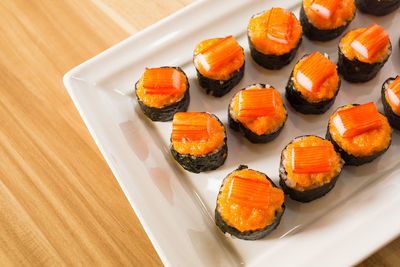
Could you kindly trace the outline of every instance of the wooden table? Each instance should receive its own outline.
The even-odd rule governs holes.
[[[5,266],[35,265],[39,266],[64,265],[97,266],[101,265],[158,266],[163,265],[138,220],[74,106],[62,83],[62,77],[67,71],[111,46],[189,4],[193,0],[150,0],[0,0],[0,126],[0,265]],[[363,262],[360,266],[400,266],[400,239],[397,239]]]

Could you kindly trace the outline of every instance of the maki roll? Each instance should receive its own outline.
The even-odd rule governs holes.
[[[236,131],[240,131],[251,143],[265,143],[271,141],[279,135],[287,119],[287,113],[279,92],[271,86],[263,84],[254,84],[242,90],[235,95],[230,102],[228,110],[228,116],[229,126]]]
[[[176,112],[186,111],[189,105],[190,99],[188,78],[181,68],[177,67],[162,67],[160,68],[146,68],[145,72],[135,84],[135,93],[139,105],[144,114],[153,121],[167,121],[171,120]]]
[[[384,65],[390,56],[392,51],[392,47],[388,35],[382,27],[376,24],[372,24],[369,28],[361,28],[351,31],[344,36],[340,42],[339,47],[338,69],[340,74],[342,74],[344,79],[350,82],[365,82],[370,80],[375,77],[378,72]]]
[[[299,112],[305,114],[320,114],[325,112],[334,102],[339,90],[341,82],[339,78],[335,64],[325,54],[325,56],[318,52],[315,52],[310,55],[303,57],[295,66],[289,79],[286,88],[286,97],[292,106]]]
[[[308,202],[321,197],[328,193],[334,186],[342,170],[344,163],[339,153],[335,151],[333,144],[329,141],[317,136],[300,136],[292,140],[285,148],[282,152],[279,171],[280,181],[280,185],[285,193],[289,195],[294,200],[302,202]]]
[[[194,62],[200,86],[204,88],[207,93],[217,97],[221,97],[230,91],[243,78],[245,65],[245,59],[243,49],[232,35],[224,38],[216,38],[202,41],[195,47],[194,54]]]
[[[217,203],[215,211],[215,218],[216,224],[224,233],[228,233],[238,238],[246,240],[253,240],[260,239],[264,237],[278,226],[285,209],[283,191],[279,188],[270,180],[266,174],[250,169],[245,165],[241,165],[223,180],[217,199]]]
[[[299,22],[292,12],[281,8],[273,8],[265,12],[255,15],[250,19],[247,32],[249,45],[252,58],[261,66],[268,69],[280,69],[291,62],[295,55],[301,43],[302,37],[302,28]]]
[[[385,113],[391,126],[396,129],[400,131],[400,75],[395,78],[390,78],[385,81],[382,87],[381,96],[384,108]]]
[[[355,7],[354,0],[303,0],[303,1],[300,13],[300,20],[304,33],[310,40],[325,41],[331,40],[339,36],[348,26],[355,16],[356,7]]]
[[[365,13],[366,13],[378,16],[383,16],[392,12],[399,8],[400,4],[400,0],[356,0],[356,5],[359,10]]]
[[[374,103],[370,102],[362,105],[354,104],[347,105],[340,108],[330,117],[327,131],[326,138],[331,141],[344,160],[346,165],[353,165],[358,166],[372,161],[376,158],[384,153],[389,147],[391,143],[391,137],[392,131],[387,119],[384,115],[379,113]]]
[[[198,173],[216,169],[225,163],[228,150],[226,140],[227,140],[224,126],[216,116],[208,113],[198,112],[179,112],[174,115],[173,120],[170,151],[175,160],[185,169],[191,172]]]

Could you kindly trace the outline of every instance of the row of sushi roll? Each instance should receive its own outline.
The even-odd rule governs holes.
[[[337,72],[341,73],[344,79],[354,82],[364,82],[373,79],[391,55],[391,45],[388,34],[376,23],[367,28],[362,28],[351,31],[342,39],[339,45],[339,58],[337,66],[331,61],[327,55],[316,52],[305,56],[296,63],[286,86],[286,97],[292,106],[299,112],[306,114],[317,114],[324,113],[333,103],[339,91],[341,82]],[[137,100],[145,115],[154,121],[168,121],[172,119],[174,113],[187,110],[189,103],[189,82],[184,72],[178,67],[162,67],[160,68],[148,68],[136,84],[135,89]],[[203,41],[195,48],[194,60],[200,84],[215,96],[222,96],[231,90],[243,77],[245,63],[243,50],[232,36]]]
[[[337,66],[324,54],[317,52],[305,56],[295,65],[286,87],[286,97],[294,108],[299,112],[306,114],[319,114],[325,112],[333,103],[339,91],[341,82],[338,73],[346,80],[352,82],[365,82],[374,78],[390,57],[392,48],[389,36],[381,26],[374,24],[367,28],[361,28],[350,31],[341,40],[338,47],[338,61]],[[293,58],[301,42],[302,27],[291,12],[280,8],[273,8],[251,18],[248,29],[248,37],[251,55],[256,62],[265,68],[278,69],[288,64]],[[224,38],[216,38],[202,41],[195,47],[193,58],[200,86],[213,96],[220,97],[227,93],[240,82],[244,75],[245,63],[244,50],[233,36],[228,36]],[[182,69],[178,67],[163,67],[147,69],[135,86],[135,91],[138,102],[145,115],[154,121],[171,121],[174,113],[187,110],[190,98],[189,93],[189,81]]]
[[[391,46],[387,33],[379,26],[374,24],[367,28],[358,29],[348,33],[342,40],[339,46],[339,60],[337,68],[327,55],[316,52],[305,56],[296,63],[288,81],[285,95],[291,105],[299,112],[305,114],[317,114],[324,113],[333,103],[339,91],[341,82],[338,72],[347,80],[356,81],[367,81],[374,77],[390,56]],[[140,107],[145,115],[154,121],[170,121],[176,112],[187,111],[190,99],[188,78],[180,67],[162,67],[160,68],[147,68],[135,86],[136,96]],[[244,70],[244,59],[243,50],[232,36],[204,41],[200,44],[208,45],[212,43],[213,47],[208,47],[204,54],[195,52],[194,60],[200,81],[209,84],[209,88],[214,95],[220,96],[233,88],[243,76]],[[275,121],[277,125],[273,125],[269,128],[256,129],[250,133],[240,125],[245,121],[244,125],[250,125],[245,117],[254,117],[257,112],[253,110],[253,114],[240,116],[237,112],[238,102],[245,95],[255,94],[247,91],[253,88],[246,88],[244,92],[240,92],[233,98],[229,107],[229,121],[232,128],[244,132],[251,142],[265,142],[272,138],[257,137],[249,138],[254,132],[257,136],[277,134],[281,128],[276,126],[284,126],[284,106],[277,114],[279,118]],[[265,84],[251,87],[259,89],[257,93],[272,104],[282,105],[279,93],[265,93],[272,90],[260,90],[274,88],[265,88]],[[228,80],[212,80],[210,73],[214,73],[212,77],[216,78],[216,73],[223,76],[218,77],[229,77],[228,73],[235,73]],[[235,50],[235,53],[224,53],[228,46]],[[207,69],[209,77],[204,76]],[[258,104],[253,101],[249,105]],[[199,45],[195,51],[203,46]],[[359,60],[367,61],[371,63],[366,63]],[[252,99],[257,100],[255,95]]]
[[[304,202],[310,202],[323,196],[333,189],[345,165],[360,165],[370,162],[384,153],[390,147],[392,131],[387,118],[383,114],[379,113],[374,103],[370,102],[362,105],[356,104],[347,105],[337,109],[330,118],[325,139],[317,136],[309,135],[296,137],[282,149],[279,170],[279,184],[281,188],[277,187],[267,175],[255,170],[251,170],[243,164],[223,179],[216,201],[215,222],[222,232],[246,240],[256,240],[264,237],[277,227],[285,210],[285,194],[295,201]],[[387,81],[383,88],[383,93],[394,89],[400,96],[400,79],[399,77]],[[396,98],[399,103],[400,97],[396,94]]]
[[[332,144],[335,150],[339,152],[346,165],[360,165],[370,162],[385,152],[390,147],[392,130],[391,123],[395,129],[399,118],[398,114],[400,109],[400,80],[399,76],[395,79],[389,79],[384,85],[382,91],[382,99],[385,103],[385,112],[388,117],[378,112],[374,102],[363,104],[351,104],[340,107],[330,116],[327,128],[326,137]],[[171,153],[178,163],[186,170],[197,173],[216,169],[225,162],[228,150],[226,142],[227,138],[225,128],[221,121],[214,115],[204,112],[179,112],[174,115],[172,126],[171,143]],[[230,127],[234,130],[239,131],[250,141],[254,143],[263,143],[271,141],[281,130],[287,118],[287,113],[277,90],[270,86],[255,84],[237,93],[229,105],[228,117]],[[318,142],[313,139],[313,144]]]
[[[243,165],[228,175],[223,181],[218,194],[215,215],[216,225],[224,232],[245,240],[255,240],[263,237],[277,227],[285,210],[284,199],[284,194],[297,201],[304,202],[312,201],[325,195],[333,188],[341,172],[344,165],[360,165],[371,161],[384,153],[390,147],[392,131],[388,120],[383,114],[379,113],[374,103],[370,102],[362,105],[354,104],[338,108],[330,117],[327,130],[326,139],[316,136],[300,136],[293,139],[283,150],[281,154],[279,172],[279,184],[281,188],[277,187],[267,175],[258,171],[249,169]],[[174,115],[171,139],[171,151],[175,158],[185,169],[195,172],[203,171],[210,168],[214,169],[223,164],[226,158],[227,149],[226,144],[226,133],[223,125],[216,117],[208,113],[190,112],[181,112]],[[390,108],[400,107],[400,78],[387,80],[382,88],[388,100],[398,104]],[[239,92],[237,98],[244,92],[264,92],[275,93],[274,89],[264,85],[256,84]],[[395,97],[391,96],[386,92],[394,92]],[[263,111],[272,112],[270,108]]]
[[[266,174],[241,165],[224,179],[218,194],[215,215],[216,224],[224,232],[242,239],[251,240],[260,239],[277,227],[285,209],[284,195],[288,194],[291,199],[302,202],[312,201],[325,195],[334,187],[344,165],[360,165],[370,162],[385,152],[391,144],[392,127],[400,130],[400,76],[386,80],[381,91],[385,115],[378,112],[374,103],[347,105],[339,108],[330,116],[325,139],[314,135],[296,137],[282,150],[279,169],[279,189]],[[154,121],[172,121],[172,127],[170,151],[173,157],[185,170],[195,173],[214,170],[224,164],[228,153],[226,129],[223,124],[215,115],[205,112],[187,112],[190,100],[189,79],[180,67],[147,68],[135,86],[135,92],[138,103],[144,114]],[[311,40],[326,41],[334,39],[343,33],[355,16],[356,7],[364,12],[376,15],[385,15],[399,6],[400,1],[313,0],[304,0],[300,12],[300,22],[291,11],[280,8],[274,8],[252,16],[248,25],[247,34],[251,56],[256,63],[267,69],[280,69],[292,61],[301,45],[303,32]],[[285,89],[285,96],[290,104],[297,111],[304,114],[322,114],[332,106],[340,89],[341,82],[339,74],[346,80],[352,82],[364,82],[374,78],[390,56],[392,48],[388,35],[381,26],[374,24],[369,27],[352,30],[341,39],[338,47],[339,59],[336,66],[325,53],[316,52],[303,56],[294,66]],[[276,138],[284,127],[288,114],[279,91],[270,85],[258,83],[244,88],[235,94],[228,105],[228,124],[231,129],[239,132],[252,143],[266,143]],[[223,97],[243,79],[245,68],[244,50],[233,36],[205,40],[196,45],[193,54],[193,61],[200,86],[208,93],[216,97]]]

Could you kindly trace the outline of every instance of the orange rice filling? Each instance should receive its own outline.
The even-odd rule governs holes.
[[[214,151],[218,149],[223,145],[225,137],[225,131],[224,126],[220,124],[220,123],[215,117],[208,113],[204,113],[198,112],[199,119],[206,120],[208,121],[208,140],[181,141],[173,140],[172,143],[173,147],[178,153],[183,154],[189,154],[195,156],[200,156],[205,155]]]
[[[400,116],[400,105],[398,102],[397,104],[392,101],[388,94],[388,90],[391,89],[392,91],[392,93],[394,93],[397,100],[400,100],[400,76],[398,76],[393,82],[386,87],[385,93],[385,97],[387,102],[391,108],[394,113],[398,116]]]
[[[147,106],[156,108],[160,108],[171,105],[177,102],[182,99],[187,89],[187,79],[185,74],[180,71],[179,70],[181,83],[180,86],[180,93],[176,94],[146,94],[145,89],[143,86],[143,79],[144,75],[142,75],[139,81],[136,86],[136,93],[140,100]],[[172,68],[170,69],[174,69],[176,68]]]
[[[328,77],[321,85],[317,91],[313,92],[309,91],[300,84],[295,77],[296,77],[299,70],[302,65],[302,62],[308,58],[308,57],[299,61],[294,67],[292,80],[295,88],[297,89],[308,102],[319,102],[325,100],[332,99],[335,95],[338,89],[339,81],[339,77],[337,71],[335,66],[334,68],[334,74]],[[327,58],[325,60],[329,60],[334,66],[335,64]]]
[[[320,138],[315,136],[308,136],[287,146],[286,153],[285,164],[284,164],[288,179],[291,180],[286,182],[289,186],[298,190],[309,190],[314,188],[319,187],[330,182],[335,177],[340,173],[341,167],[341,158],[336,152],[331,142]],[[293,157],[292,153],[294,147],[308,147],[310,146],[327,146],[329,149],[329,158],[330,166],[328,172],[320,173],[294,173],[292,163]]]
[[[215,44],[221,41],[224,38],[216,38],[212,39],[205,40],[196,45],[194,52],[194,64],[196,68],[202,75],[212,79],[219,80],[224,80],[229,79],[234,72],[239,70],[244,64],[245,58],[243,53],[238,53],[236,57],[232,60],[226,63],[218,69],[211,69],[207,71],[203,65],[200,62],[197,55],[211,47]]]
[[[271,9],[263,13],[253,16],[250,20],[248,26],[248,35],[252,43],[256,49],[264,54],[282,55],[287,53],[294,49],[299,41],[301,37],[302,33],[302,27],[300,23],[294,15],[290,11],[290,16],[292,16],[292,20],[291,37],[287,40],[287,44],[276,41],[268,38],[268,21]],[[283,12],[287,11],[286,10],[278,8]]]
[[[238,176],[251,179],[265,182],[271,184],[264,175],[256,171],[247,169],[244,169],[233,172],[223,181],[223,185],[217,199],[217,208],[223,219],[226,223],[242,232],[247,231],[252,231],[262,229],[271,224],[275,218],[275,213],[282,211],[282,205],[284,201],[284,195],[281,189],[271,186],[269,200],[269,204],[263,208],[255,208],[248,205],[240,205],[229,198],[229,194],[232,181],[235,176]]]
[[[281,127],[286,120],[287,114],[286,110],[279,92],[275,89],[271,88],[261,88],[256,85],[252,87],[244,90],[273,90],[275,94],[275,110],[274,115],[270,116],[254,117],[256,118],[248,117],[239,117],[239,97],[240,91],[236,94],[231,103],[231,107],[230,110],[234,113],[232,114],[235,119],[239,121],[254,133],[258,135],[267,134],[274,132]]]
[[[365,156],[369,156],[373,154],[377,153],[385,149],[390,144],[391,140],[391,133],[392,131],[387,119],[385,116],[379,113],[379,117],[381,118],[382,122],[382,126],[379,128],[365,132],[359,135],[352,137],[343,138],[338,130],[332,120],[336,116],[338,111],[347,109],[353,107],[353,105],[348,105],[341,108],[330,117],[329,126],[329,130],[332,137],[335,142],[344,150],[349,154],[358,157]]]
[[[356,8],[353,0],[343,0],[339,1],[339,4],[336,9],[332,16],[328,19],[323,17],[312,9],[310,8],[314,1],[315,0],[303,0],[303,6],[307,17],[310,23],[317,28],[323,30],[334,29],[344,25],[349,21],[351,21],[354,17]]]
[[[362,62],[368,63],[372,63],[381,62],[387,57],[389,50],[390,46],[390,42],[388,40],[386,46],[369,59],[368,59],[362,55],[353,48],[352,49],[351,44],[355,38],[356,38],[368,28],[360,28],[355,30],[351,31],[344,36],[340,42],[339,46],[341,51],[348,59],[352,60],[355,58]]]

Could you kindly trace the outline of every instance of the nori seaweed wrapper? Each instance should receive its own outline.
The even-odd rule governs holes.
[[[174,149],[172,143],[172,136],[171,141],[170,150],[172,155],[177,162],[186,170],[194,173],[198,173],[206,171],[214,170],[223,165],[227,157],[228,150],[227,143],[226,130],[224,126],[225,137],[222,145],[217,151],[213,151],[205,155],[197,156],[192,155],[188,154],[181,154]],[[215,115],[211,114],[214,118],[218,120],[221,125],[223,126],[222,122],[218,119]]]
[[[221,97],[223,96],[232,90],[232,88],[240,82],[244,75],[245,66],[245,62],[244,60],[243,64],[240,69],[233,72],[228,79],[224,80],[217,80],[210,78],[207,77],[200,73],[196,66],[195,68],[197,73],[197,75],[200,86],[206,90],[206,93],[216,97]],[[244,51],[243,48],[242,47],[242,51]]]
[[[355,3],[358,9],[363,12],[366,13],[378,16],[383,16],[392,12],[399,8],[400,4],[400,0],[387,1],[383,0],[356,0]]]
[[[279,135],[283,128],[285,124],[287,119],[287,115],[286,114],[286,118],[281,127],[279,127],[276,131],[272,132],[272,133],[259,135],[253,132],[238,120],[233,119],[231,115],[231,101],[229,105],[228,106],[228,121],[230,128],[234,130],[239,132],[247,138],[250,142],[255,143],[265,143],[269,142],[273,140]],[[266,84],[256,84],[262,86],[262,88],[266,88]],[[273,89],[275,87],[269,86]],[[286,111],[286,107],[284,105],[285,109]],[[244,90],[246,89],[241,89]]]
[[[185,112],[188,108],[190,101],[190,95],[189,90],[190,86],[189,81],[186,75],[183,70],[179,67],[172,67],[164,66],[160,68],[174,68],[178,70],[184,74],[186,78],[187,82],[186,87],[187,87],[184,95],[182,99],[173,104],[160,108],[150,107],[143,103],[136,93],[137,86],[139,81],[135,82],[135,95],[139,105],[144,114],[153,121],[161,121],[163,122],[172,120],[175,113],[180,112]]]
[[[387,86],[388,86],[390,82],[395,80],[398,76],[394,77],[396,78],[389,78],[386,80],[382,86],[381,95],[381,97],[384,109],[385,114],[388,119],[390,125],[394,128],[398,130],[400,130],[400,116],[396,115],[387,101],[385,95]]]
[[[310,136],[311,135],[301,136],[297,137],[292,141],[288,144],[286,146],[283,150],[281,155],[279,173],[280,178],[279,183],[285,194],[289,195],[291,199],[301,202],[309,202],[321,197],[327,194],[335,185],[341,172],[344,163],[343,159],[340,167],[341,169],[337,176],[333,177],[330,182],[323,185],[319,187],[313,189],[301,191],[295,189],[288,186],[285,181],[287,178],[287,173],[282,159],[283,157],[283,151],[285,151],[290,144],[296,141],[301,140],[299,138]]]
[[[354,13],[353,19],[347,22],[343,25],[337,28],[331,29],[320,29],[316,27],[310,23],[307,17],[304,8],[302,3],[302,5],[300,13],[300,22],[303,28],[303,32],[310,40],[323,41],[328,41],[334,39],[343,33],[344,31],[355,17]]]
[[[216,225],[220,228],[223,233],[228,233],[240,239],[247,240],[255,240],[260,239],[264,237],[276,228],[279,224],[282,216],[285,210],[285,205],[283,202],[281,212],[276,212],[275,217],[272,223],[266,227],[262,229],[251,231],[246,231],[242,232],[234,227],[228,225],[223,219],[221,215],[218,210],[218,202],[215,211],[215,219]],[[225,179],[231,175],[235,171],[249,168],[245,165],[241,165],[235,170],[227,175]],[[266,177],[273,187],[277,187],[268,176],[263,173],[259,172]]]
[[[342,158],[345,162],[345,165],[352,166],[358,166],[371,162],[386,152],[389,148],[391,144],[391,140],[390,142],[386,148],[379,152],[372,155],[358,157],[350,154],[348,153],[338,145],[332,137],[330,131],[330,118],[329,120],[327,129],[326,138],[327,140],[331,141],[334,146],[336,151],[339,152]],[[354,106],[358,106],[360,104],[353,104]],[[341,108],[340,106],[334,113]]]
[[[338,52],[339,56],[337,65],[339,73],[343,76],[344,79],[350,82],[364,82],[368,81],[372,79],[376,76],[378,72],[384,65],[389,58],[392,51],[392,47],[389,39],[389,47],[387,56],[383,60],[382,62],[373,63],[373,64],[362,62],[355,58],[355,59],[351,60],[346,57],[341,50],[339,44],[338,48]]]
[[[293,75],[293,70],[290,76],[286,87],[285,96],[289,102],[293,107],[297,111],[303,114],[321,114],[327,111],[333,104],[340,89],[341,83],[340,76],[338,85],[337,90],[333,98],[325,100],[318,102],[310,102],[303,97],[300,91],[298,91],[295,87],[292,79]],[[303,59],[309,55],[305,55],[299,61]],[[296,65],[299,63],[297,61]]]
[[[290,51],[289,52],[282,55],[266,54],[263,53],[257,50],[254,46],[249,36],[248,37],[248,41],[251,54],[252,57],[255,62],[261,66],[268,69],[273,70],[277,70],[282,68],[287,65],[293,60],[302,41],[302,37],[301,36],[296,46]]]

